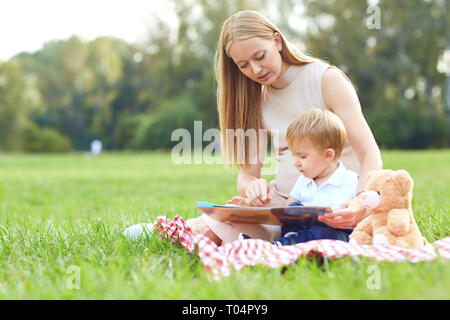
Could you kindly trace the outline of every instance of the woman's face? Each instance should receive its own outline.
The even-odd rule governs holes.
[[[279,51],[282,49],[281,37],[279,33],[275,33],[272,39],[266,39],[258,37],[255,37],[244,40],[237,40],[232,43],[229,50],[230,57],[231,57],[241,72],[250,79],[263,85],[269,85],[275,82],[283,73],[287,67],[283,61]]]

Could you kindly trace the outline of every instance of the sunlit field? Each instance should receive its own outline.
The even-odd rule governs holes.
[[[198,257],[172,245],[167,241],[154,237],[147,241],[131,242],[120,234],[127,227],[140,222],[152,222],[156,216],[163,215],[171,218],[178,214],[187,219],[201,214],[195,207],[197,201],[223,203],[236,193],[236,172],[219,165],[176,165],[171,162],[170,153],[105,153],[96,158],[83,153],[66,155],[0,155],[0,299],[450,299],[450,262],[440,261],[421,263],[384,263],[371,260],[347,258],[330,261],[322,264],[302,258],[295,264],[283,269],[247,268],[218,281],[212,280],[204,269]],[[413,194],[413,210],[420,229],[429,242],[449,236],[450,150],[440,151],[382,151],[384,168],[409,170],[415,182]],[[380,287],[375,289],[368,285],[369,266],[378,265],[380,272]]]

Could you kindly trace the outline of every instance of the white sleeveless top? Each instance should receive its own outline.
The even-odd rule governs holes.
[[[262,107],[262,113],[263,127],[268,130],[272,137],[273,146],[277,155],[278,164],[274,174],[276,178],[271,183],[276,193],[286,199],[300,174],[300,172],[294,166],[291,152],[287,148],[287,144],[285,137],[287,129],[291,122],[308,109],[315,108],[328,109],[324,102],[322,94],[322,77],[325,71],[332,66],[322,62],[315,62],[301,66],[291,65],[284,73],[281,77],[288,84],[284,88],[278,89],[271,86],[265,87],[263,92]],[[352,148],[347,142],[342,152],[341,159],[345,167],[358,173],[360,166]]]

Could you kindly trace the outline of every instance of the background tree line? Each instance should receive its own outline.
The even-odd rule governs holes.
[[[436,148],[449,147],[450,108],[445,101],[445,74],[439,72],[437,66],[446,46],[450,47],[450,18],[447,0],[380,1],[377,5],[380,11],[381,29],[370,29],[366,26],[369,4],[360,0],[305,0],[301,3],[294,1],[232,0],[228,1],[198,0],[171,0],[179,22],[174,26],[155,15],[146,43],[132,44],[110,37],[100,37],[92,41],[84,41],[75,36],[65,40],[48,42],[37,52],[19,54],[0,65],[0,151],[57,152],[88,149],[92,139],[100,139],[107,150],[140,150],[169,148],[178,142],[170,142],[171,132],[177,128],[185,128],[192,131],[194,120],[203,120],[203,129],[218,128],[213,67],[213,58],[221,26],[227,17],[239,10],[252,9],[260,11],[276,24],[289,39],[305,52],[339,67],[349,76],[355,86],[365,115],[380,146],[386,148]]]

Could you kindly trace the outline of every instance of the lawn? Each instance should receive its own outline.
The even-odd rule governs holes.
[[[321,264],[302,258],[295,264],[285,269],[246,268],[218,281],[212,280],[203,268],[198,257],[155,237],[139,243],[129,242],[120,234],[126,227],[141,222],[152,222],[157,215],[165,215],[170,218],[178,214],[185,218],[197,216],[196,202],[200,200],[222,203],[236,193],[236,171],[231,171],[220,165],[176,165],[171,162],[170,153],[107,153],[94,158],[81,153],[68,155],[18,155],[0,154],[0,299],[450,299],[450,262],[440,261],[413,264],[377,262],[372,260],[346,258]],[[449,236],[450,150],[438,151],[382,151],[384,168],[407,169],[415,180],[413,207],[417,222],[424,236],[431,242]],[[379,287],[373,288],[370,284],[374,268],[379,272]]]

